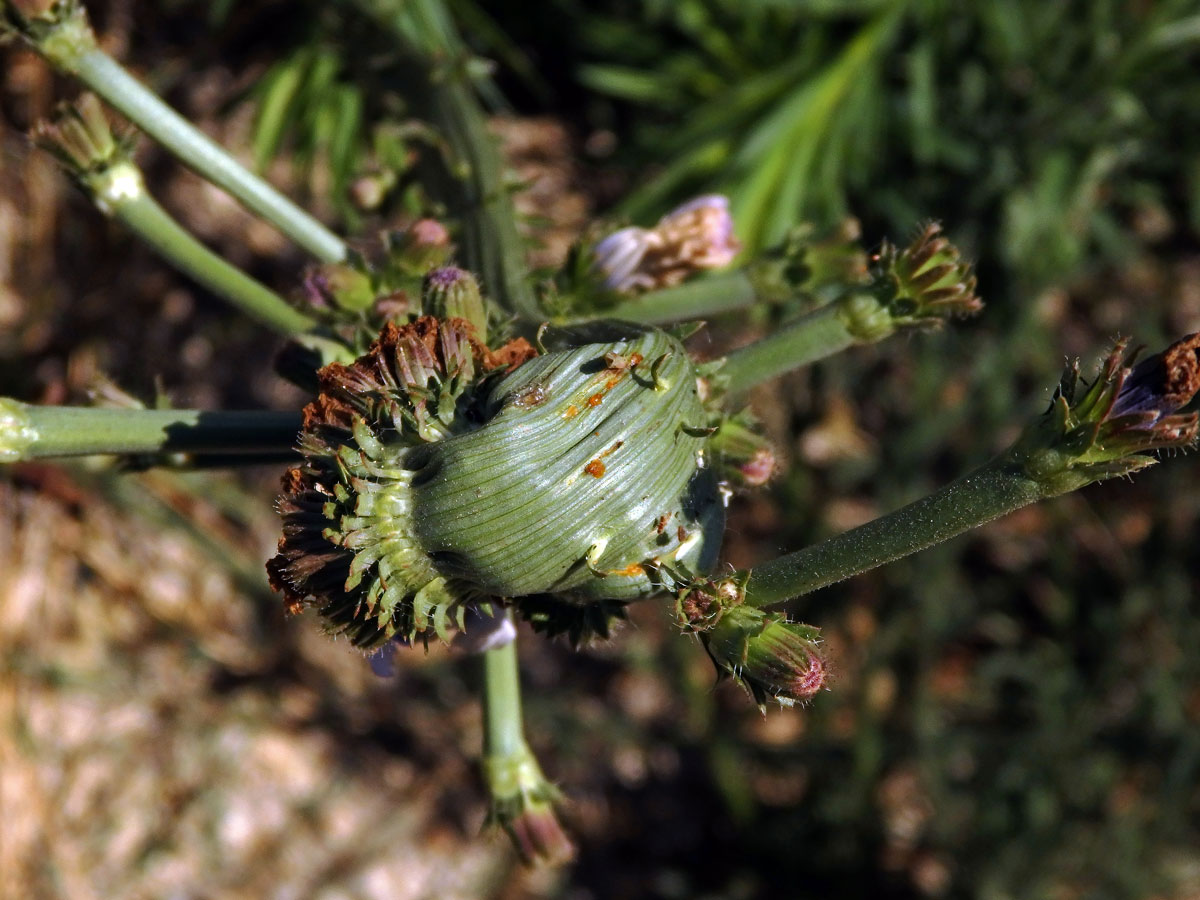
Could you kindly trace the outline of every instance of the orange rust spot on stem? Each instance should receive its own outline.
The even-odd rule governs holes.
[[[606,469],[605,464],[599,459],[595,459],[590,462],[584,467],[584,471],[596,478],[600,478],[604,476]]]
[[[605,391],[601,391],[589,397],[586,402],[588,406],[593,408],[599,405],[603,400]]]
[[[565,411],[562,418],[570,419],[575,417],[579,413],[579,409],[576,405],[572,404]]]

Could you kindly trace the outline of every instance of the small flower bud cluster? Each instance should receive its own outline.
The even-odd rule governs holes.
[[[325,327],[326,337],[318,341],[308,336],[302,341],[289,343],[276,359],[276,369],[282,376],[308,390],[317,388],[312,372],[331,363],[349,364],[365,353],[387,323],[405,324],[428,310],[421,298],[424,277],[432,270],[445,264],[453,250],[446,227],[432,219],[421,219],[405,229],[383,233],[378,251],[369,260],[363,252],[351,251],[343,262],[312,265],[305,272],[299,289],[291,297],[292,304]],[[486,328],[477,332],[478,339],[486,341]],[[478,300],[486,313],[486,300]]]
[[[594,268],[602,277],[606,288],[623,293],[667,287],[677,284],[698,271],[725,267],[731,263],[741,248],[735,236],[727,198],[719,195],[710,195],[697,198],[674,209],[650,229],[630,227],[619,230],[600,241],[594,248]]]
[[[825,686],[827,675],[825,663],[818,650],[819,630],[811,626],[789,621],[784,613],[764,611],[744,603],[745,578],[741,574],[723,578],[690,579],[677,589],[676,611],[679,624],[686,631],[698,634],[719,672],[729,675],[749,692],[762,710],[770,698],[786,707],[811,699]]]
[[[423,278],[432,270],[445,264],[453,250],[447,229],[434,219],[420,219],[404,230],[383,233],[378,261],[370,261],[363,253],[353,252],[345,262],[316,265],[306,271],[296,302],[304,311],[334,325],[352,325],[365,323],[376,335],[386,320],[395,320],[418,309]]]
[[[25,451],[37,441],[38,433],[33,426],[23,404],[15,400],[0,397],[0,463],[8,463],[20,461],[24,456]]]

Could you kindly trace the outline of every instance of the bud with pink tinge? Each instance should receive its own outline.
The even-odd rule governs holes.
[[[789,621],[783,613],[766,611],[744,604],[744,579],[738,575],[725,578],[693,579],[677,591],[677,615],[683,629],[698,634],[716,666],[745,688],[763,711],[769,698],[786,707],[811,699],[825,686],[827,675],[825,663],[818,650],[819,630],[809,625]]]

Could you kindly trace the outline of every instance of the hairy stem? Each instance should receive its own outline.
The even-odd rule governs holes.
[[[759,608],[779,603],[824,587],[939,543],[1019,508],[1057,493],[1051,488],[1028,477],[1021,460],[1010,451],[947,486],[892,513],[797,552],[788,554],[750,570],[744,601]]]
[[[661,324],[713,315],[749,307],[757,301],[756,292],[749,278],[740,270],[698,279],[679,286],[650,292],[622,303],[604,313],[605,317],[650,324]]]
[[[118,409],[104,408],[35,406],[0,397],[0,461],[9,462],[52,457],[169,453],[262,455],[286,452],[294,447],[301,424],[299,413],[274,411],[225,411]]]
[[[769,336],[729,354],[720,372],[728,379],[730,393],[737,394],[790,370],[830,356],[865,340],[853,333],[839,302],[835,302],[806,314]]]
[[[99,95],[198,174],[237,198],[244,206],[277,228],[295,242],[323,261],[338,261],[345,257],[346,247],[342,240],[260,177],[251,172],[134,78],[118,63],[98,48],[93,47],[70,59],[51,59],[63,68],[72,72]]]

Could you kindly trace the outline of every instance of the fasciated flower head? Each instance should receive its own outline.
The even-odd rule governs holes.
[[[601,240],[594,248],[594,267],[602,276],[606,287],[621,292],[656,289],[677,284],[698,271],[725,267],[731,263],[742,247],[735,237],[727,198],[720,195],[707,195],[692,200],[671,211],[652,229],[632,227],[622,229]]]
[[[349,366],[333,363],[320,371],[320,396],[305,409],[300,449],[306,461],[283,476],[284,493],[277,504],[285,524],[278,555],[267,565],[272,584],[294,610],[309,602],[317,606],[333,632],[344,634],[358,647],[375,649],[395,637],[427,640],[429,629],[447,637],[452,614],[461,617],[480,592],[441,573],[416,541],[412,484],[421,467],[409,459],[414,449],[465,430],[468,420],[458,409],[458,402],[471,403],[471,393],[492,376],[532,355],[529,345],[511,344],[494,353],[474,339],[469,322],[423,317],[404,327],[389,324],[365,356]]]
[[[332,363],[320,372],[320,396],[307,408],[299,447],[306,460],[287,474],[280,504],[285,533],[269,571],[291,606],[317,605],[331,628],[365,649],[378,646],[397,635],[411,641],[449,633],[474,603],[502,597],[537,627],[578,640],[604,633],[624,603],[660,590],[659,567],[666,563],[705,571],[714,562],[725,521],[716,475],[707,466],[706,431],[692,364],[676,340],[656,329],[606,323],[548,332],[540,356],[521,340],[490,351],[465,319],[422,317],[405,326],[388,325],[368,353],[349,366]]]

